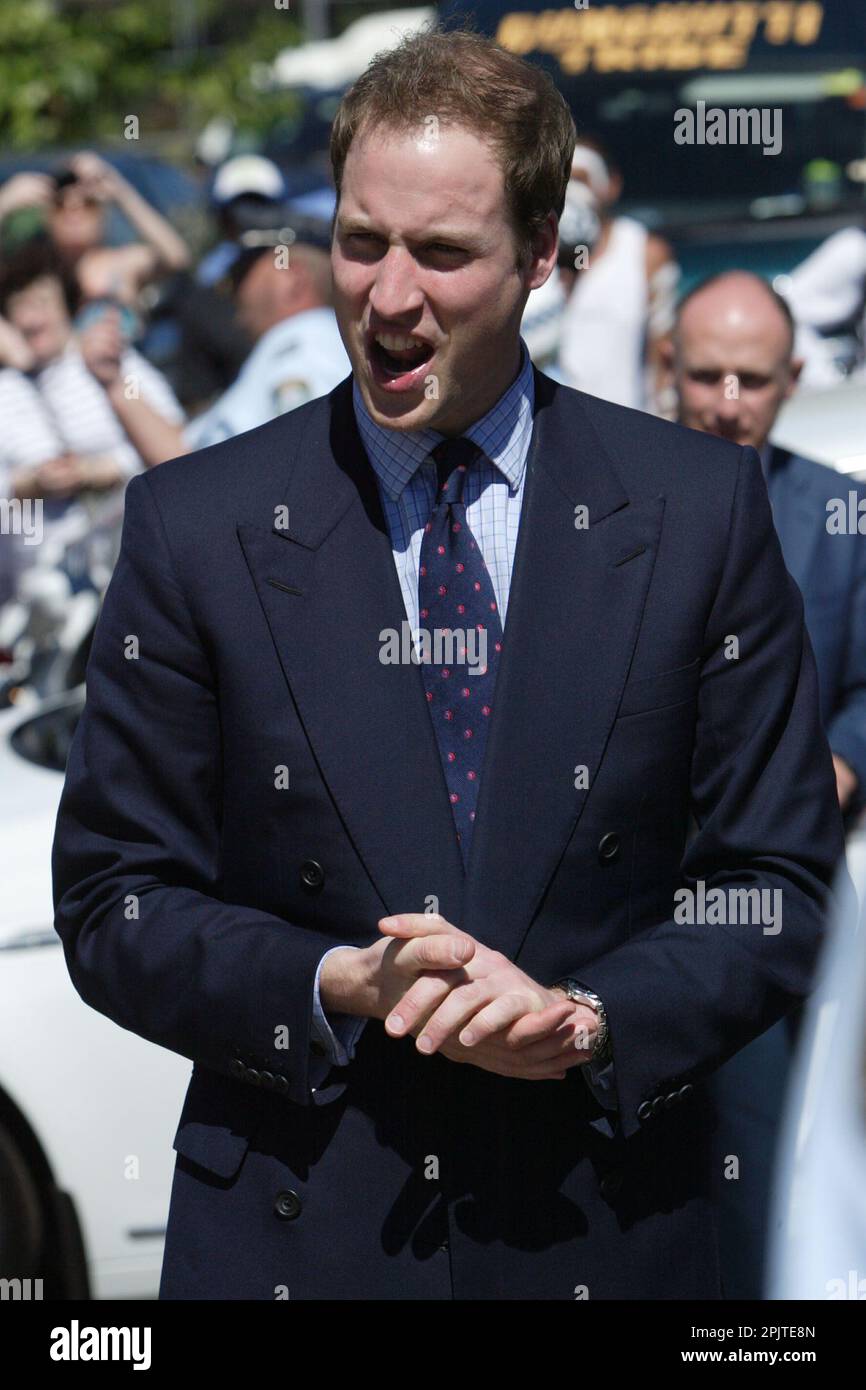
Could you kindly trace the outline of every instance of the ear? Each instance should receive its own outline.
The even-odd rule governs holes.
[[[786,393],[786,397],[791,395],[797,387],[801,373],[803,369],[805,359],[798,357],[793,357],[790,363],[789,372],[790,376],[788,389]]]
[[[656,340],[654,347],[659,362],[666,372],[673,374],[675,358],[675,349],[673,339],[670,333]]]
[[[551,211],[532,239],[532,252],[524,274],[525,283],[528,290],[534,290],[545,284],[556,265],[558,254],[558,220],[555,213]]]

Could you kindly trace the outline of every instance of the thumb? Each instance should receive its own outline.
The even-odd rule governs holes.
[[[387,935],[404,938],[408,937],[428,935],[438,935],[457,932],[457,928],[438,913],[402,913],[380,919],[378,926],[380,931]]]

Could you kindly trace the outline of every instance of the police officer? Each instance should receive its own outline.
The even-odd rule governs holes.
[[[246,431],[331,390],[351,371],[331,306],[330,225],[324,218],[299,212],[291,202],[283,207],[275,204],[263,225],[242,233],[224,283],[233,295],[238,319],[255,344],[235,381],[205,413],[189,424],[185,435],[192,448],[201,448]]]

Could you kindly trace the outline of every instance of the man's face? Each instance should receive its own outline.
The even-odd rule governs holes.
[[[552,214],[538,253],[522,270],[517,267],[517,243],[508,215],[502,170],[489,146],[466,129],[440,126],[437,135],[379,130],[355,137],[346,159],[332,251],[335,306],[340,331],[367,410],[379,425],[399,429],[431,428],[455,436],[487,412],[512,381],[519,367],[519,327],[528,292],[547,279],[556,257],[556,220]]]
[[[290,274],[289,270],[275,271],[273,255],[267,251],[259,255],[241,280],[235,295],[236,315],[242,327],[253,341],[257,341],[279,318],[279,313],[275,313],[274,296],[279,287],[275,279],[276,274]]]
[[[62,352],[70,337],[71,323],[61,283],[52,276],[44,276],[34,281],[25,288],[10,295],[6,307],[6,318],[21,333],[30,347],[39,366],[44,366]]]
[[[620,175],[611,173],[604,164],[605,173],[603,177],[593,159],[593,170],[579,167],[579,155],[573,165],[570,177],[572,181],[583,185],[589,190],[593,200],[598,208],[605,213],[618,201],[622,190],[622,180]],[[595,156],[600,160],[601,156]]]
[[[694,297],[685,307],[681,317],[674,360],[675,383],[679,400],[679,417],[682,424],[761,450],[783,401],[794,390],[799,364],[791,361],[789,330],[779,310],[759,287],[729,288],[722,284]]]

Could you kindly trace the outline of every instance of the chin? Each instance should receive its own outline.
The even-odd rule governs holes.
[[[361,392],[368,411],[375,422],[389,428],[400,430],[409,430],[437,427],[433,418],[435,412],[430,408],[437,403],[422,398],[413,404],[406,400],[392,399],[380,400],[379,395],[374,389],[368,388]]]

